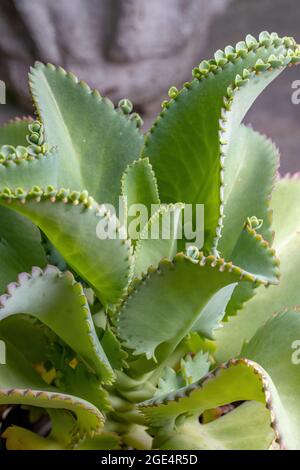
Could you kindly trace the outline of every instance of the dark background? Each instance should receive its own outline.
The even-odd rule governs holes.
[[[13,116],[33,113],[29,97],[26,76],[30,66],[35,60],[48,61],[72,71],[115,102],[124,97],[130,98],[135,104],[136,110],[144,116],[146,130],[160,109],[160,104],[171,85],[180,85],[191,78],[191,69],[202,60],[213,55],[214,51],[241,40],[249,33],[255,36],[262,30],[275,31],[282,35],[293,35],[300,43],[300,0],[0,0],[0,79],[4,80],[8,88],[7,105],[0,105],[0,122],[4,122]],[[265,133],[277,143],[282,153],[281,173],[300,171],[300,106],[291,103],[292,82],[300,78],[300,67],[294,67],[283,73],[263,94],[246,117],[246,122],[251,122],[253,127]]]

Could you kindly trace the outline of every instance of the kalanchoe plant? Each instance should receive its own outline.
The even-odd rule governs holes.
[[[299,291],[300,233],[300,180],[297,175],[277,178],[278,152],[269,140],[241,123],[250,106],[263,89],[288,66],[300,62],[300,48],[292,38],[262,32],[257,40],[249,35],[234,47],[229,46],[193,70],[194,79],[179,91],[172,86],[162,112],[144,139],[140,131],[141,121],[128,100],[122,100],[117,108],[64,69],[38,63],[30,71],[29,83],[39,121],[24,119],[10,122],[0,130],[0,245],[1,255],[0,278],[0,338],[6,347],[6,363],[0,366],[0,404],[4,406],[2,436],[8,449],[111,449],[126,448],[149,449],[300,449],[300,371],[293,360],[295,341],[300,339]],[[183,210],[185,204],[205,204],[204,248],[177,246],[176,240],[141,236],[169,215]],[[126,212],[132,204],[159,205],[135,239],[122,238],[123,228],[106,204],[117,206],[120,195]],[[28,413],[28,428],[6,425],[15,405],[21,405]],[[102,239],[96,234],[99,221],[105,225],[114,218],[117,236]],[[49,432],[33,432],[44,415],[52,426]]]

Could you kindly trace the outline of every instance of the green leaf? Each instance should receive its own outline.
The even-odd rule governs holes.
[[[205,425],[199,425],[196,419],[191,419],[175,431],[164,441],[164,438],[159,439],[160,443],[160,449],[177,450],[262,450],[269,449],[271,443],[274,435],[270,425],[270,420],[269,413],[265,406],[261,403],[253,402],[246,402],[220,418]]]
[[[8,160],[3,163],[0,162],[0,188],[3,189],[6,187],[13,189],[21,187],[28,189],[35,185],[47,186],[48,185],[57,185],[57,152],[53,149],[45,154],[41,154],[27,158],[20,159],[19,161],[13,160]]]
[[[148,159],[144,158],[135,161],[127,167],[122,177],[121,186],[121,193],[126,199],[127,211],[135,204],[142,204],[147,208],[148,214],[147,221],[152,214],[152,205],[156,205],[160,204],[159,196],[156,179],[153,171]],[[128,225],[132,219],[129,214],[128,221]],[[135,211],[131,216],[135,215]]]
[[[192,330],[198,332],[206,337],[210,339],[214,339],[214,330],[220,327],[220,323],[223,318],[225,314],[225,310],[238,283],[234,283],[224,287],[219,290],[210,300],[206,305],[202,311],[202,313],[193,326]],[[248,284],[246,281],[240,284]],[[253,283],[248,283],[251,285]]]
[[[19,314],[10,316],[0,321],[0,335],[15,346],[46,382],[56,386],[57,392],[77,396],[91,403],[99,409],[105,412],[110,409],[107,392],[100,386],[99,379],[78,359],[73,351],[69,351],[65,345],[53,332],[35,318],[28,315],[21,315]],[[71,360],[75,357],[76,361],[73,365]]]
[[[176,444],[177,449],[196,449],[223,448],[236,449],[240,444],[242,448],[247,448],[248,443],[247,434],[252,435],[252,444],[254,448],[269,448],[275,436],[271,428],[270,413],[266,413],[262,406],[250,405],[252,410],[249,426],[243,426],[245,433],[241,428],[241,417],[249,417],[249,413],[235,411],[210,423],[204,425],[199,423],[199,418],[205,411],[239,401],[249,401],[258,402],[265,405],[270,409],[274,403],[273,386],[271,380],[267,379],[264,371],[258,364],[245,359],[241,359],[228,362],[193,384],[167,395],[152,399],[140,404],[139,408],[146,418],[150,427],[151,433],[155,434],[154,447],[160,446],[165,449],[169,448],[174,449]],[[261,439],[255,438],[253,431],[254,425],[258,425],[258,435],[261,435]],[[225,434],[227,423],[230,430],[230,434]],[[240,440],[233,438],[240,433]],[[253,416],[253,409],[257,411]]]
[[[1,127],[0,128],[0,146],[5,145],[11,145],[15,147],[19,145],[24,146],[28,145],[26,138],[28,131],[28,126],[33,120],[30,118],[16,118],[16,119],[8,122]]]
[[[77,446],[76,449],[77,450],[120,450],[121,446],[120,441],[120,437],[115,433],[108,432],[104,432],[96,435],[92,438],[86,439]]]
[[[235,248],[232,253],[230,258],[234,264],[251,273],[259,279],[267,279],[270,284],[278,284],[279,274],[279,262],[275,256],[275,250],[270,248],[268,243],[263,239],[261,235],[256,233],[256,231],[246,226],[241,232]]]
[[[52,330],[82,358],[89,368],[98,374],[104,382],[110,382],[113,377],[113,373],[105,354],[98,340],[94,327],[88,304],[80,284],[76,283],[71,273],[60,273],[57,268],[49,266],[43,271],[38,268],[33,268],[30,274],[23,273],[19,275],[17,283],[11,283],[8,287],[8,293],[0,296],[0,319],[4,319],[10,316],[25,313],[38,319]]]
[[[280,312],[286,308],[292,308],[300,303],[299,285],[300,243],[300,207],[298,203],[300,199],[300,179],[296,178],[286,178],[277,182],[272,200],[272,207],[274,211],[273,227],[276,235],[274,245],[281,264],[280,268],[281,274],[279,286],[271,286],[266,289],[259,288],[256,295],[236,317],[230,317],[228,322],[224,323],[223,328],[216,332],[217,349],[216,356],[218,362],[223,362],[239,354],[245,340],[250,340],[257,330],[261,326],[276,313]]]
[[[172,260],[178,251],[178,241],[177,236],[182,224],[184,205],[179,203],[178,204],[165,206],[161,206],[152,216],[141,232],[139,240],[137,242],[135,250],[135,262],[134,275],[138,277],[147,272],[147,269],[151,266],[156,267],[160,261],[164,258]]]
[[[232,259],[233,253],[238,253],[238,245],[240,235],[248,218],[255,218],[262,221],[262,228],[256,229],[270,245],[273,240],[273,233],[271,229],[271,220],[270,197],[273,189],[275,177],[279,162],[279,152],[272,142],[250,128],[241,125],[236,133],[229,149],[226,164],[226,170],[224,174],[224,214],[222,235],[217,248],[226,259]],[[237,286],[226,309],[226,317],[237,314],[239,310],[243,308],[245,302],[254,296],[254,285],[243,283]],[[256,262],[260,260],[261,253],[257,256],[257,251],[252,251],[248,254]],[[258,166],[260,170],[258,174],[257,170]]]
[[[263,221],[262,227],[259,231],[265,240],[271,243],[273,239],[273,234],[271,230],[271,219],[270,198],[274,185],[276,172],[279,164],[279,155],[277,149],[272,142],[253,130],[244,126],[240,126],[236,133],[228,152],[228,156],[224,176],[225,187],[224,188],[224,217],[222,233],[219,243],[218,248],[223,257],[230,259],[234,251],[247,219],[254,216]]]
[[[41,244],[41,238],[39,230],[32,223],[22,216],[4,207],[0,207],[0,256],[1,260],[0,271],[0,292],[3,292],[9,282],[17,277],[19,272],[30,270],[33,265],[35,266],[46,267],[47,260]]]
[[[195,71],[196,78],[173,97],[154,124],[146,140],[143,155],[149,158],[157,177],[161,200],[167,203],[181,201],[194,204],[199,203],[205,204],[206,249],[215,248],[221,233],[224,177],[223,170],[228,152],[228,146],[247,111],[261,91],[282,71],[283,65],[292,60],[288,53],[293,54],[296,47],[295,41],[291,41],[291,51],[286,47],[283,40],[270,40],[268,46],[258,42],[255,47],[245,45],[245,49],[243,53],[236,48],[226,48],[222,63],[218,60],[202,63]],[[256,64],[258,59],[262,59],[268,70],[260,73]],[[280,58],[277,68],[267,61],[272,54]]]
[[[46,438],[36,434],[33,432],[18,426],[11,426],[5,430],[1,437],[6,440],[6,449],[9,450],[49,450],[63,450],[63,446],[57,442],[53,441],[52,439]]]
[[[118,339],[114,333],[111,328],[108,327],[104,333],[101,339],[101,344],[108,358],[111,365],[114,370],[121,370],[127,366],[126,360],[128,356],[126,352],[122,348],[120,343]]]
[[[200,253],[196,260],[179,253],[172,262],[165,260],[161,262],[156,270],[149,270],[148,274],[135,284],[119,310],[117,328],[118,333],[125,346],[133,351],[133,356],[145,354],[148,360],[152,358],[158,363],[164,361],[174,350],[177,345],[190,330],[201,315],[203,309],[212,297],[221,289],[226,286],[234,283],[243,278],[255,281],[255,278],[221,259],[217,259],[212,256],[206,258]]]
[[[102,98],[98,92],[90,89],[87,84],[77,79],[74,75],[52,65],[37,63],[31,70],[29,81],[31,90],[38,113],[45,127],[46,141],[52,146],[57,146],[59,154],[59,186],[80,190],[88,190],[97,201],[105,203],[110,203],[117,207],[120,190],[119,183],[122,175],[128,164],[139,158],[143,139],[134,122],[122,113],[115,110],[111,102]]]
[[[154,397],[158,397],[162,395],[168,394],[170,392],[177,390],[185,385],[183,378],[181,374],[176,372],[175,370],[169,367],[166,367],[158,381],[157,389],[154,395]]]
[[[76,418],[73,435],[79,434],[81,436],[88,435],[103,426],[103,417],[99,410],[89,403],[79,398],[73,396],[60,393],[59,394],[55,388],[47,386],[31,367],[24,357],[13,345],[4,338],[6,346],[6,364],[0,366],[0,381],[1,385],[0,392],[0,404],[19,404],[45,408],[48,409],[54,408],[60,410],[68,410],[75,414]]]
[[[210,366],[208,359],[208,355],[203,353],[201,350],[195,356],[188,355],[183,359],[181,360],[180,367],[181,373],[184,378],[185,384],[187,385],[199,380],[208,373]]]
[[[121,239],[119,224],[116,218],[111,216],[104,206],[100,206],[85,192],[80,193],[63,190],[58,191],[51,187],[45,190],[35,187],[30,191],[18,190],[14,192],[10,191],[3,191],[0,195],[0,203],[26,216],[42,230],[72,268],[93,286],[104,304],[111,303],[118,301],[127,285],[131,271],[131,246],[129,240]],[[105,233],[106,238],[101,240],[98,236],[98,224],[103,224],[104,228],[111,222],[115,239],[111,238]]]
[[[299,362],[300,315],[300,311],[290,311],[281,314],[266,323],[243,348],[241,354],[245,357],[257,362],[262,366],[272,379],[278,395],[272,406],[274,423],[276,419],[276,435],[277,441],[282,449],[293,450],[300,450],[300,408],[299,403],[300,385]]]
[[[177,372],[173,369],[169,367],[165,367],[161,376],[158,381],[157,390],[153,397],[157,397],[179,389],[180,388],[190,384],[198,380],[208,373],[210,365],[208,359],[208,355],[203,353],[204,352],[200,351],[193,356],[189,354],[180,360],[180,367]]]

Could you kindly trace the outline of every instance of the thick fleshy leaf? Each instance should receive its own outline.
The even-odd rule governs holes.
[[[263,226],[257,230],[270,245],[273,240],[273,233],[271,229],[271,219],[270,198],[279,162],[279,156],[278,151],[272,142],[250,128],[241,125],[234,137],[228,151],[224,176],[224,214],[222,235],[219,241],[218,248],[222,256],[238,264],[232,257],[234,252],[239,253],[238,245],[240,236],[248,219],[254,219]],[[226,317],[236,314],[255,293],[254,285],[243,283],[237,286],[226,309]],[[265,258],[255,250],[248,252],[253,262],[257,263]],[[258,175],[257,167],[261,168]]]
[[[270,420],[269,413],[265,406],[261,403],[252,401],[253,402],[246,402],[220,418],[204,425],[199,425],[196,419],[190,419],[183,425],[178,427],[178,431],[174,431],[166,440],[160,439],[160,450],[176,450],[265,450],[269,448],[273,438],[274,434],[270,426]]]
[[[179,370],[176,371],[170,367],[166,367],[158,381],[157,389],[154,395],[156,397],[167,394],[201,379],[205,375],[208,373],[210,366],[208,359],[208,355],[203,353],[201,350],[196,355],[192,356],[189,354],[180,360]]]
[[[267,290],[259,288],[256,295],[236,317],[231,317],[216,334],[217,345],[216,356],[218,362],[223,362],[239,354],[245,340],[250,340],[257,330],[275,313],[280,312],[286,308],[292,308],[300,303],[299,284],[300,244],[300,207],[298,202],[300,198],[300,178],[286,178],[277,182],[272,200],[272,206],[274,213],[273,227],[275,231],[275,239],[274,246],[281,263],[280,268],[281,274],[279,286],[270,286]]]
[[[63,446],[57,442],[56,442],[51,439],[40,436],[33,432],[18,426],[11,426],[0,436],[7,441],[5,443],[7,451],[8,450],[63,450]]]
[[[230,300],[233,293],[236,288],[237,284],[235,283],[224,287],[217,292],[210,300],[204,308],[201,315],[198,319],[193,326],[193,331],[199,332],[201,334],[210,339],[214,339],[214,330],[220,327],[220,323],[223,318],[225,314],[225,310],[227,305]],[[248,282],[244,282],[240,285],[248,284]],[[254,283],[249,282],[250,286]]]
[[[55,149],[44,154],[41,154],[34,157],[20,159],[18,162],[14,160],[8,161],[4,163],[0,163],[0,189],[3,189],[7,187],[14,189],[21,187],[28,189],[35,185],[46,186],[51,185],[57,186],[57,153]]]
[[[225,417],[219,418],[214,424],[210,423],[204,425],[199,423],[199,418],[205,411],[238,401],[248,401],[259,402],[266,405],[270,409],[273,404],[273,384],[267,377],[263,369],[254,362],[243,359],[231,361],[189,386],[168,394],[145,402],[138,406],[145,416],[150,426],[152,432],[156,437],[153,445],[158,444],[165,448],[174,448],[175,441],[178,449],[206,449],[214,447],[236,449],[239,443],[243,449],[247,446],[247,432],[241,434],[240,441],[231,438],[241,432],[240,425],[240,414],[236,411],[227,415],[232,432],[226,438],[223,433],[226,426]],[[270,426],[275,426],[274,420],[271,422],[270,414],[265,413],[264,408],[256,406],[257,415],[250,418],[250,426],[260,423],[259,430],[262,435],[262,441],[254,439],[254,447],[268,449],[275,436]],[[253,428],[251,433],[253,438]]]
[[[259,42],[246,37],[246,42],[238,43],[235,48],[228,46],[224,52],[218,51],[214,61],[202,62],[194,72],[196,78],[178,93],[172,89],[170,94],[172,98],[152,128],[146,140],[143,155],[149,158],[157,177],[161,200],[167,203],[180,201],[193,204],[200,203],[205,204],[206,248],[216,248],[221,231],[223,217],[224,181],[223,169],[228,151],[228,147],[245,114],[257,96],[281,71],[286,64],[292,61],[291,57],[297,48],[296,43],[289,38],[276,38],[269,35],[268,40],[261,38]]]
[[[1,127],[0,128],[0,146],[5,145],[11,145],[15,147],[19,145],[23,146],[27,146],[28,144],[26,137],[28,133],[28,126],[33,120],[30,118],[18,118],[8,122]]]
[[[31,70],[29,81],[31,90],[37,110],[45,127],[46,139],[50,146],[57,146],[59,155],[59,186],[79,190],[88,190],[95,199],[102,203],[110,203],[117,207],[120,190],[120,179],[125,169],[130,162],[138,159],[143,141],[142,136],[138,130],[134,119],[130,119],[120,110],[115,110],[111,102],[102,98],[98,92],[90,89],[87,84],[77,79],[74,75],[52,65],[37,63]]]
[[[81,398],[91,403],[99,409],[105,412],[110,409],[107,392],[100,385],[100,380],[80,359],[75,352],[70,350],[56,334],[33,316],[17,314],[1,319],[0,324],[0,333],[5,340],[13,344],[26,359],[35,369],[43,379],[47,383],[55,386],[58,392],[76,396]]]
[[[74,438],[76,434],[83,435],[89,434],[103,426],[103,416],[99,410],[89,403],[71,395],[58,393],[54,388],[48,387],[37,374],[24,357],[13,345],[4,338],[6,346],[6,364],[0,366],[0,381],[1,385],[0,392],[0,404],[8,405],[11,404],[19,404],[45,408],[48,409],[54,408],[60,410],[68,410],[75,414],[76,418],[75,425],[73,431]]]
[[[121,186],[121,193],[126,199],[128,209],[135,204],[143,204],[147,209],[149,219],[151,215],[151,205],[158,205],[160,202],[156,179],[152,168],[147,158],[134,161],[127,167],[122,177]]]
[[[96,435],[92,438],[86,439],[76,447],[76,450],[119,450],[121,447],[121,440],[119,435],[115,433],[109,432],[105,432]]]
[[[165,206],[161,206],[149,220],[142,231],[136,245],[135,252],[135,261],[134,276],[139,277],[148,270],[149,266],[156,267],[160,261],[164,258],[172,260],[178,251],[178,241],[177,237],[182,223],[184,206],[183,204],[177,203],[179,204]]]
[[[255,282],[262,282],[254,277],[229,263],[211,256],[206,258],[201,253],[193,259],[182,254],[177,254],[172,262],[163,259],[156,270],[149,270],[148,274],[135,284],[119,310],[118,317],[117,331],[125,346],[132,350],[134,355],[146,355],[147,359],[154,359],[159,363],[165,360],[174,350],[177,345],[190,330],[201,315],[204,308],[213,296],[222,288],[243,279]],[[210,316],[207,321],[211,322]],[[158,366],[153,363],[152,367]]]
[[[80,284],[76,283],[70,272],[62,273],[56,268],[49,266],[44,271],[35,267],[30,274],[23,273],[19,275],[18,282],[9,284],[8,293],[1,296],[0,319],[4,319],[12,315],[25,314],[35,317],[52,330],[82,358],[92,371],[98,374],[104,382],[110,382],[113,377],[113,372],[99,341],[96,334],[87,301]]]
[[[277,437],[277,441],[282,449],[296,450],[300,450],[300,406],[299,402],[300,388],[299,351],[300,325],[300,311],[290,311],[280,314],[266,323],[243,348],[241,354],[245,357],[257,362],[264,368],[271,378],[276,388],[278,398],[274,403],[273,407],[274,419],[276,419]]]
[[[279,163],[279,156],[278,151],[272,142],[250,128],[241,125],[236,133],[228,152],[228,158],[226,162],[226,170],[224,173],[224,217],[222,233],[219,243],[218,248],[223,257],[230,259],[233,252],[248,218],[255,217],[263,222],[259,231],[265,240],[271,243],[273,236],[271,230],[271,220],[270,197],[274,186],[276,173]]]
[[[104,304],[117,302],[128,284],[131,270],[131,248],[130,241],[122,238],[119,231],[119,224],[116,218],[112,218],[104,206],[100,206],[85,192],[80,193],[63,190],[58,191],[51,187],[44,190],[35,187],[30,191],[3,191],[0,195],[0,203],[26,216],[33,222],[40,227],[68,263],[72,267],[95,288],[101,300]],[[109,235],[106,231],[104,239],[100,239],[98,232],[98,223],[104,231],[111,222],[114,238]]]
[[[0,269],[0,292],[2,293],[9,282],[16,278],[19,272],[30,270],[33,265],[35,266],[46,267],[47,261],[41,242],[41,236],[39,230],[28,220],[22,216],[11,211],[4,207],[0,207],[0,256],[1,260]]]

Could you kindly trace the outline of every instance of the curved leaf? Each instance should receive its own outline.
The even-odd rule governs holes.
[[[300,450],[300,408],[299,404],[300,384],[299,355],[300,321],[300,311],[290,311],[281,314],[273,318],[266,323],[243,348],[241,354],[246,357],[257,362],[264,368],[271,378],[276,388],[278,394],[278,398],[274,404],[273,410],[276,421],[277,433],[277,441],[282,449],[293,450]]]
[[[110,214],[104,206],[100,206],[85,192],[80,193],[63,190],[58,191],[51,187],[45,190],[35,187],[29,192],[23,190],[11,191],[7,190],[0,193],[0,203],[24,215],[40,227],[68,263],[85,279],[92,284],[104,304],[117,302],[128,284],[131,271],[131,246],[129,240],[121,239],[118,222],[116,218],[112,220]],[[97,230],[98,223],[102,223],[105,227],[112,221],[114,238],[99,239]]]
[[[152,216],[141,232],[140,237],[137,242],[135,250],[135,259],[134,276],[139,277],[148,270],[149,266],[156,267],[161,259],[165,258],[171,260],[172,260],[178,251],[178,242],[177,235],[182,223],[184,206],[183,204],[177,203],[179,204],[165,206],[161,206]]]
[[[226,140],[230,141],[247,111],[257,96],[280,72],[285,64],[297,59],[297,47],[293,39],[264,34],[260,36],[259,42],[248,36],[245,42],[238,43],[235,48],[228,46],[224,52],[218,50],[213,61],[204,62],[193,72],[196,78],[178,93],[171,91],[172,98],[152,128],[146,140],[143,155],[149,158],[157,177],[161,200],[166,203],[181,201],[194,204],[199,203],[205,204],[206,248],[216,247],[222,226],[223,212],[224,173],[223,169],[228,149]]]
[[[177,450],[260,450],[268,450],[275,435],[270,426],[270,420],[269,413],[265,406],[261,403],[253,402],[246,402],[220,418],[204,425],[199,425],[198,420],[191,419],[168,436],[165,441],[161,438],[159,439],[160,445],[160,449]]]
[[[230,317],[220,330],[216,332],[217,349],[216,356],[218,362],[223,362],[239,354],[245,340],[250,340],[257,330],[275,313],[280,312],[286,308],[292,308],[300,303],[299,286],[300,240],[300,207],[298,203],[300,196],[300,179],[294,179],[286,178],[279,181],[276,185],[272,200],[272,207],[274,211],[275,248],[280,261],[281,274],[279,286],[270,286],[267,290],[259,288],[256,295],[236,317]]]
[[[89,403],[83,400],[73,396],[59,393],[53,388],[44,386],[46,385],[30,366],[22,354],[15,349],[13,345],[4,338],[6,345],[6,364],[0,366],[0,380],[1,384],[0,393],[0,403],[5,405],[12,404],[19,404],[40,407],[47,409],[54,408],[60,410],[68,410],[75,414],[76,418],[73,435],[78,434],[82,436],[89,434],[103,426],[103,417],[99,410]]]
[[[28,220],[22,216],[4,207],[0,207],[0,256],[1,260],[0,271],[0,292],[3,292],[9,282],[16,278],[19,272],[30,270],[33,265],[35,266],[46,267],[47,261],[41,242],[41,236],[39,230]]]
[[[6,123],[0,127],[0,146],[5,145],[11,145],[15,147],[19,145],[24,146],[28,145],[26,137],[28,133],[28,124],[34,121],[29,117],[24,117],[22,118],[17,118]]]
[[[148,274],[135,284],[119,310],[117,328],[120,338],[124,341],[124,345],[133,351],[133,355],[140,355],[145,354],[148,359],[154,358],[156,362],[160,363],[168,357],[183,338],[191,329],[201,315],[202,311],[211,298],[222,288],[243,279],[255,282],[262,282],[254,277],[229,263],[211,256],[206,258],[200,253],[196,260],[178,253],[172,262],[163,259],[156,270],[149,270]]]
[[[100,202],[113,204],[117,207],[120,189],[119,184],[122,175],[127,165],[134,160],[138,160],[143,140],[134,120],[115,110],[111,102],[102,98],[98,92],[90,89],[87,84],[79,80],[72,74],[50,64],[46,65],[37,62],[30,72],[29,81],[30,87],[38,113],[45,127],[46,139],[50,146],[57,146],[59,155],[59,186],[80,190],[88,190],[95,199]]]
[[[121,186],[121,194],[127,198],[127,204],[128,208],[135,204],[143,204],[147,209],[150,218],[151,213],[151,205],[156,205],[160,203],[158,189],[156,179],[153,171],[148,159],[144,158],[135,161],[127,167],[122,177]]]
[[[41,154],[18,160],[8,160],[2,163],[0,161],[0,189],[7,187],[12,189],[22,187],[28,189],[35,185],[47,186],[48,185],[57,185],[57,152],[53,149],[45,154]]]
[[[154,444],[162,444],[162,448],[174,448],[175,441],[178,449],[205,449],[215,447],[219,449],[228,447],[233,449],[242,441],[244,449],[246,445],[248,431],[240,435],[241,441],[231,438],[241,432],[240,420],[236,418],[240,414],[237,410],[213,422],[204,425],[199,423],[199,418],[204,411],[235,402],[247,400],[266,404],[268,409],[272,408],[277,395],[273,396],[273,386],[265,374],[264,370],[257,363],[244,359],[239,360],[232,360],[221,366],[198,381],[189,386],[163,396],[141,403],[139,407],[149,423],[151,431],[156,437]],[[277,430],[275,421],[270,419],[270,413],[265,413],[262,407],[256,407],[257,414],[250,419],[250,426],[256,423],[260,423],[260,431],[262,435],[262,441],[253,440],[256,448],[260,448],[264,443],[265,449],[269,448],[275,436],[272,430],[271,425]],[[226,427],[224,420],[229,422],[231,429],[231,435],[224,436],[224,425]],[[172,444],[168,439],[175,440]]]
[[[60,273],[57,268],[49,266],[43,271],[35,267],[30,274],[23,273],[19,275],[18,282],[9,284],[8,293],[0,296],[0,320],[10,316],[25,313],[37,318],[52,330],[80,356],[90,368],[100,376],[104,382],[110,382],[113,377],[113,373],[105,354],[98,340],[94,327],[88,304],[80,284],[76,283],[71,273]]]

